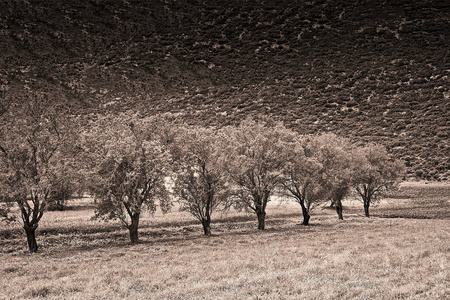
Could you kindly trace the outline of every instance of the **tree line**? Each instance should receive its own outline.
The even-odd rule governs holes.
[[[49,205],[59,200],[64,193],[64,187],[82,189],[97,199],[96,218],[117,219],[129,230],[130,241],[135,244],[139,239],[138,233],[140,216],[144,210],[155,212],[157,208],[167,213],[176,202],[180,209],[188,212],[202,224],[204,235],[210,235],[213,212],[232,208],[249,210],[255,213],[259,230],[264,230],[267,204],[275,196],[293,200],[300,205],[304,225],[308,225],[315,207],[328,201],[335,207],[339,218],[343,219],[342,200],[354,191],[363,203],[365,216],[369,217],[369,206],[397,187],[404,171],[403,164],[391,157],[383,146],[372,143],[358,145],[345,138],[329,133],[314,135],[304,135],[266,118],[248,118],[235,125],[218,128],[189,125],[183,122],[162,117],[141,118],[135,115],[100,116],[88,126],[82,126],[66,115],[44,105],[45,101],[38,97],[32,101],[13,105],[2,112],[0,152],[0,216],[7,221],[11,219],[11,205],[18,206],[29,249],[32,253],[38,250],[35,233],[41,219]]]

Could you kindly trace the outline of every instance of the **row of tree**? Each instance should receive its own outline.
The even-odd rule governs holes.
[[[303,216],[303,224],[308,226],[312,210],[319,204],[330,200],[342,220],[342,200],[353,190],[359,194],[364,205],[365,215],[369,216],[369,206],[398,184],[403,171],[403,165],[390,157],[384,147],[374,144],[358,146],[346,139],[332,134],[302,135],[278,123],[263,118],[259,120],[249,118],[236,125],[219,128],[192,126],[158,117],[140,118],[133,116],[98,117],[96,121],[80,130],[77,123],[65,116],[49,109],[36,100],[27,105],[19,104],[3,114],[0,150],[0,198],[2,202],[0,214],[9,219],[9,205],[16,204],[19,208],[30,252],[37,251],[35,232],[48,204],[56,200],[52,195],[61,194],[61,187],[90,182],[85,189],[98,199],[97,218],[119,219],[129,231],[131,243],[137,242],[140,216],[144,209],[154,213],[158,205],[163,212],[169,211],[174,203],[178,203],[181,210],[189,212],[201,222],[205,235],[211,234],[212,212],[231,208],[248,209],[255,212],[260,230],[264,230],[267,203],[275,196],[290,199],[300,204]],[[13,118],[21,111],[21,119]]]

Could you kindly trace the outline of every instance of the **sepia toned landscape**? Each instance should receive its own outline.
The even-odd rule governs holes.
[[[450,299],[450,56],[450,3],[436,0],[360,1],[334,0],[295,1],[291,0],[0,0],[0,299]]]

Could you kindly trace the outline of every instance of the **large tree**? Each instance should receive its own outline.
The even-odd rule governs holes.
[[[29,251],[34,252],[38,250],[35,234],[36,230],[48,204],[51,200],[50,194],[55,191],[59,182],[63,176],[62,170],[66,168],[74,158],[67,155],[75,140],[68,125],[68,116],[64,115],[61,107],[55,107],[53,102],[49,100],[49,95],[43,92],[28,93],[21,96],[23,99],[12,104],[7,112],[3,113],[1,125],[0,158],[0,198],[5,201],[14,202],[18,205],[23,226],[26,234]]]
[[[321,141],[314,136],[301,137],[296,135],[288,147],[284,149],[288,163],[283,170],[284,176],[282,183],[284,193],[291,198],[301,206],[303,218],[303,225],[308,225],[311,217],[311,213],[319,204],[325,200],[329,193],[329,191],[326,186],[325,166],[321,160]]]
[[[227,182],[221,161],[222,158],[220,145],[221,137],[217,136],[217,130],[207,128],[195,127],[191,127],[188,129],[180,129],[178,133],[177,144],[179,148],[178,154],[177,170],[174,181],[174,193],[180,206],[180,210],[189,212],[201,222],[205,235],[211,235],[211,216],[214,210],[228,208],[228,195]]]
[[[371,143],[363,147],[359,148],[355,153],[355,166],[353,170],[354,174],[354,186],[358,195],[360,196],[364,206],[364,212],[366,217],[370,217],[369,210],[372,203],[379,201],[388,193],[397,188],[404,172],[404,165],[398,160],[393,159],[389,154],[384,146]]]
[[[318,156],[324,171],[324,178],[323,183],[325,187],[329,192],[332,204],[335,208],[339,219],[343,220],[343,208],[342,201],[349,193],[351,189],[354,177],[353,174],[354,155],[355,147],[348,139],[338,136],[332,133],[318,135],[316,138],[320,146],[320,151],[318,151]]]
[[[92,133],[102,144],[98,147],[97,160],[102,160],[98,167],[97,173],[94,177],[97,182],[95,191],[99,200],[97,211],[97,216],[106,219],[119,219],[124,226],[128,229],[131,243],[137,243],[139,239],[138,232],[140,217],[145,207],[151,213],[155,211],[158,199],[162,211],[165,212],[170,209],[170,200],[166,189],[165,178],[168,173],[168,159],[170,155],[162,142],[163,138],[158,134],[160,126],[164,126],[162,122],[153,119],[138,122],[128,121],[126,116],[120,116],[112,120],[103,120]]]
[[[265,227],[266,208],[271,196],[282,181],[282,170],[287,162],[285,157],[282,156],[284,147],[292,138],[292,132],[279,123],[275,124],[264,120],[258,122],[253,119],[248,118],[235,127],[232,126],[224,128],[222,132],[227,137],[222,148],[226,157],[224,161],[227,172],[231,180],[235,187],[234,195],[240,205],[247,207],[256,213],[258,220],[258,229],[264,231]]]

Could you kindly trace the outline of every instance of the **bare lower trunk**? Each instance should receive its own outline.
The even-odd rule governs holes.
[[[35,234],[36,228],[34,228],[24,227],[27,237],[27,244],[28,242],[29,251],[33,253],[37,252],[38,248],[37,242],[35,236]]]
[[[306,225],[305,226],[309,225],[310,215],[308,210],[304,205],[300,206],[302,207],[303,221],[302,225]]]
[[[211,219],[209,216],[205,218],[202,218],[202,222],[204,233],[204,235],[211,235]]]
[[[265,219],[266,213],[263,211],[257,211],[258,225],[258,230],[264,230],[265,228]]]
[[[64,211],[64,201],[62,200],[56,200],[50,203],[49,202],[48,210],[57,211]]]
[[[60,211],[64,211],[65,207],[64,206],[64,202],[66,201],[62,200],[57,200],[55,204],[55,208]]]
[[[341,220],[343,220],[343,208],[341,200],[337,200],[335,203],[336,213],[337,211],[338,217]]]
[[[370,203],[364,203],[364,209],[365,215],[366,217],[370,217],[369,211]]]
[[[134,244],[138,243],[139,239],[138,236],[138,232],[137,228],[134,228],[130,227],[129,229],[130,241],[133,245]]]
[[[131,218],[131,225],[128,227],[130,236],[130,241],[133,245],[134,244],[138,243],[139,239],[138,234],[139,218],[140,214],[139,213],[135,213]]]

